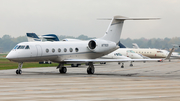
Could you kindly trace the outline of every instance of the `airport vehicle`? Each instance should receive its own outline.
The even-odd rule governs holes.
[[[89,41],[59,41],[53,42],[49,41],[41,42],[23,42],[16,45],[9,53],[6,57],[7,59],[11,61],[17,62],[19,63],[18,68],[16,71],[16,74],[21,74],[22,70],[23,62],[29,62],[50,61],[59,63],[60,64],[56,67],[59,68],[59,73],[66,73],[67,69],[64,65],[64,64],[83,63],[89,63],[89,67],[87,69],[87,73],[90,74],[94,74],[95,70],[93,63],[94,62],[113,62],[134,61],[161,61],[161,59],[95,59],[112,52],[119,48],[118,44],[120,37],[122,29],[123,24],[125,20],[150,20],[150,18],[129,18],[121,16],[115,16],[112,18],[106,20],[111,20],[111,22],[104,36],[100,38],[88,40]]]

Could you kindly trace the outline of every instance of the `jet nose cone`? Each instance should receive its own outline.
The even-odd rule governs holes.
[[[11,59],[11,57],[9,53],[6,57],[6,59]]]
[[[6,59],[10,60],[14,58],[13,54],[14,53],[10,52],[9,53],[6,57]]]

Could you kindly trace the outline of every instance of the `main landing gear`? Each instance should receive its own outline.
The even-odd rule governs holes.
[[[22,74],[22,69],[21,71],[23,64],[23,62],[19,63],[18,64],[18,69],[16,70],[16,74]]]
[[[94,74],[95,70],[93,63],[94,62],[89,62],[89,67],[87,69],[87,73],[90,74]]]
[[[124,68],[124,64],[123,62],[121,68]]]
[[[122,63],[121,67],[122,68],[124,68],[124,63]],[[118,62],[119,66],[121,63],[119,62]]]
[[[65,66],[64,68],[64,63],[61,63],[56,67],[59,68],[59,72],[65,74],[67,72],[67,68]]]
[[[132,67],[133,65],[131,60],[130,66]]]

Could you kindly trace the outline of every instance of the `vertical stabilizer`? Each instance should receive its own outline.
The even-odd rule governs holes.
[[[112,41],[116,43],[120,42],[119,41],[122,30],[123,24],[125,19],[121,19],[121,18],[125,18],[127,17],[119,16],[114,16],[114,18],[112,18],[111,22],[105,34],[101,39]]]
[[[26,33],[28,41],[30,42],[35,41],[41,41],[39,37],[34,33]]]
[[[124,45],[119,41],[118,45],[120,49],[121,48],[126,48],[126,46]]]
[[[118,44],[121,34],[123,26],[125,20],[156,20],[160,18],[130,18],[122,16],[115,16],[111,19],[107,18],[108,19],[101,19],[104,20],[111,20],[111,22],[104,36],[99,39],[101,39],[108,40],[116,43],[117,44]]]
[[[138,49],[139,49],[139,47],[136,43],[132,43],[133,48]]]

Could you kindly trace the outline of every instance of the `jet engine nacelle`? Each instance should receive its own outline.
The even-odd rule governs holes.
[[[111,49],[116,48],[116,43],[114,42],[109,41],[100,39],[95,39],[97,40],[90,40],[88,44],[88,48],[92,51],[95,52],[105,52]]]

